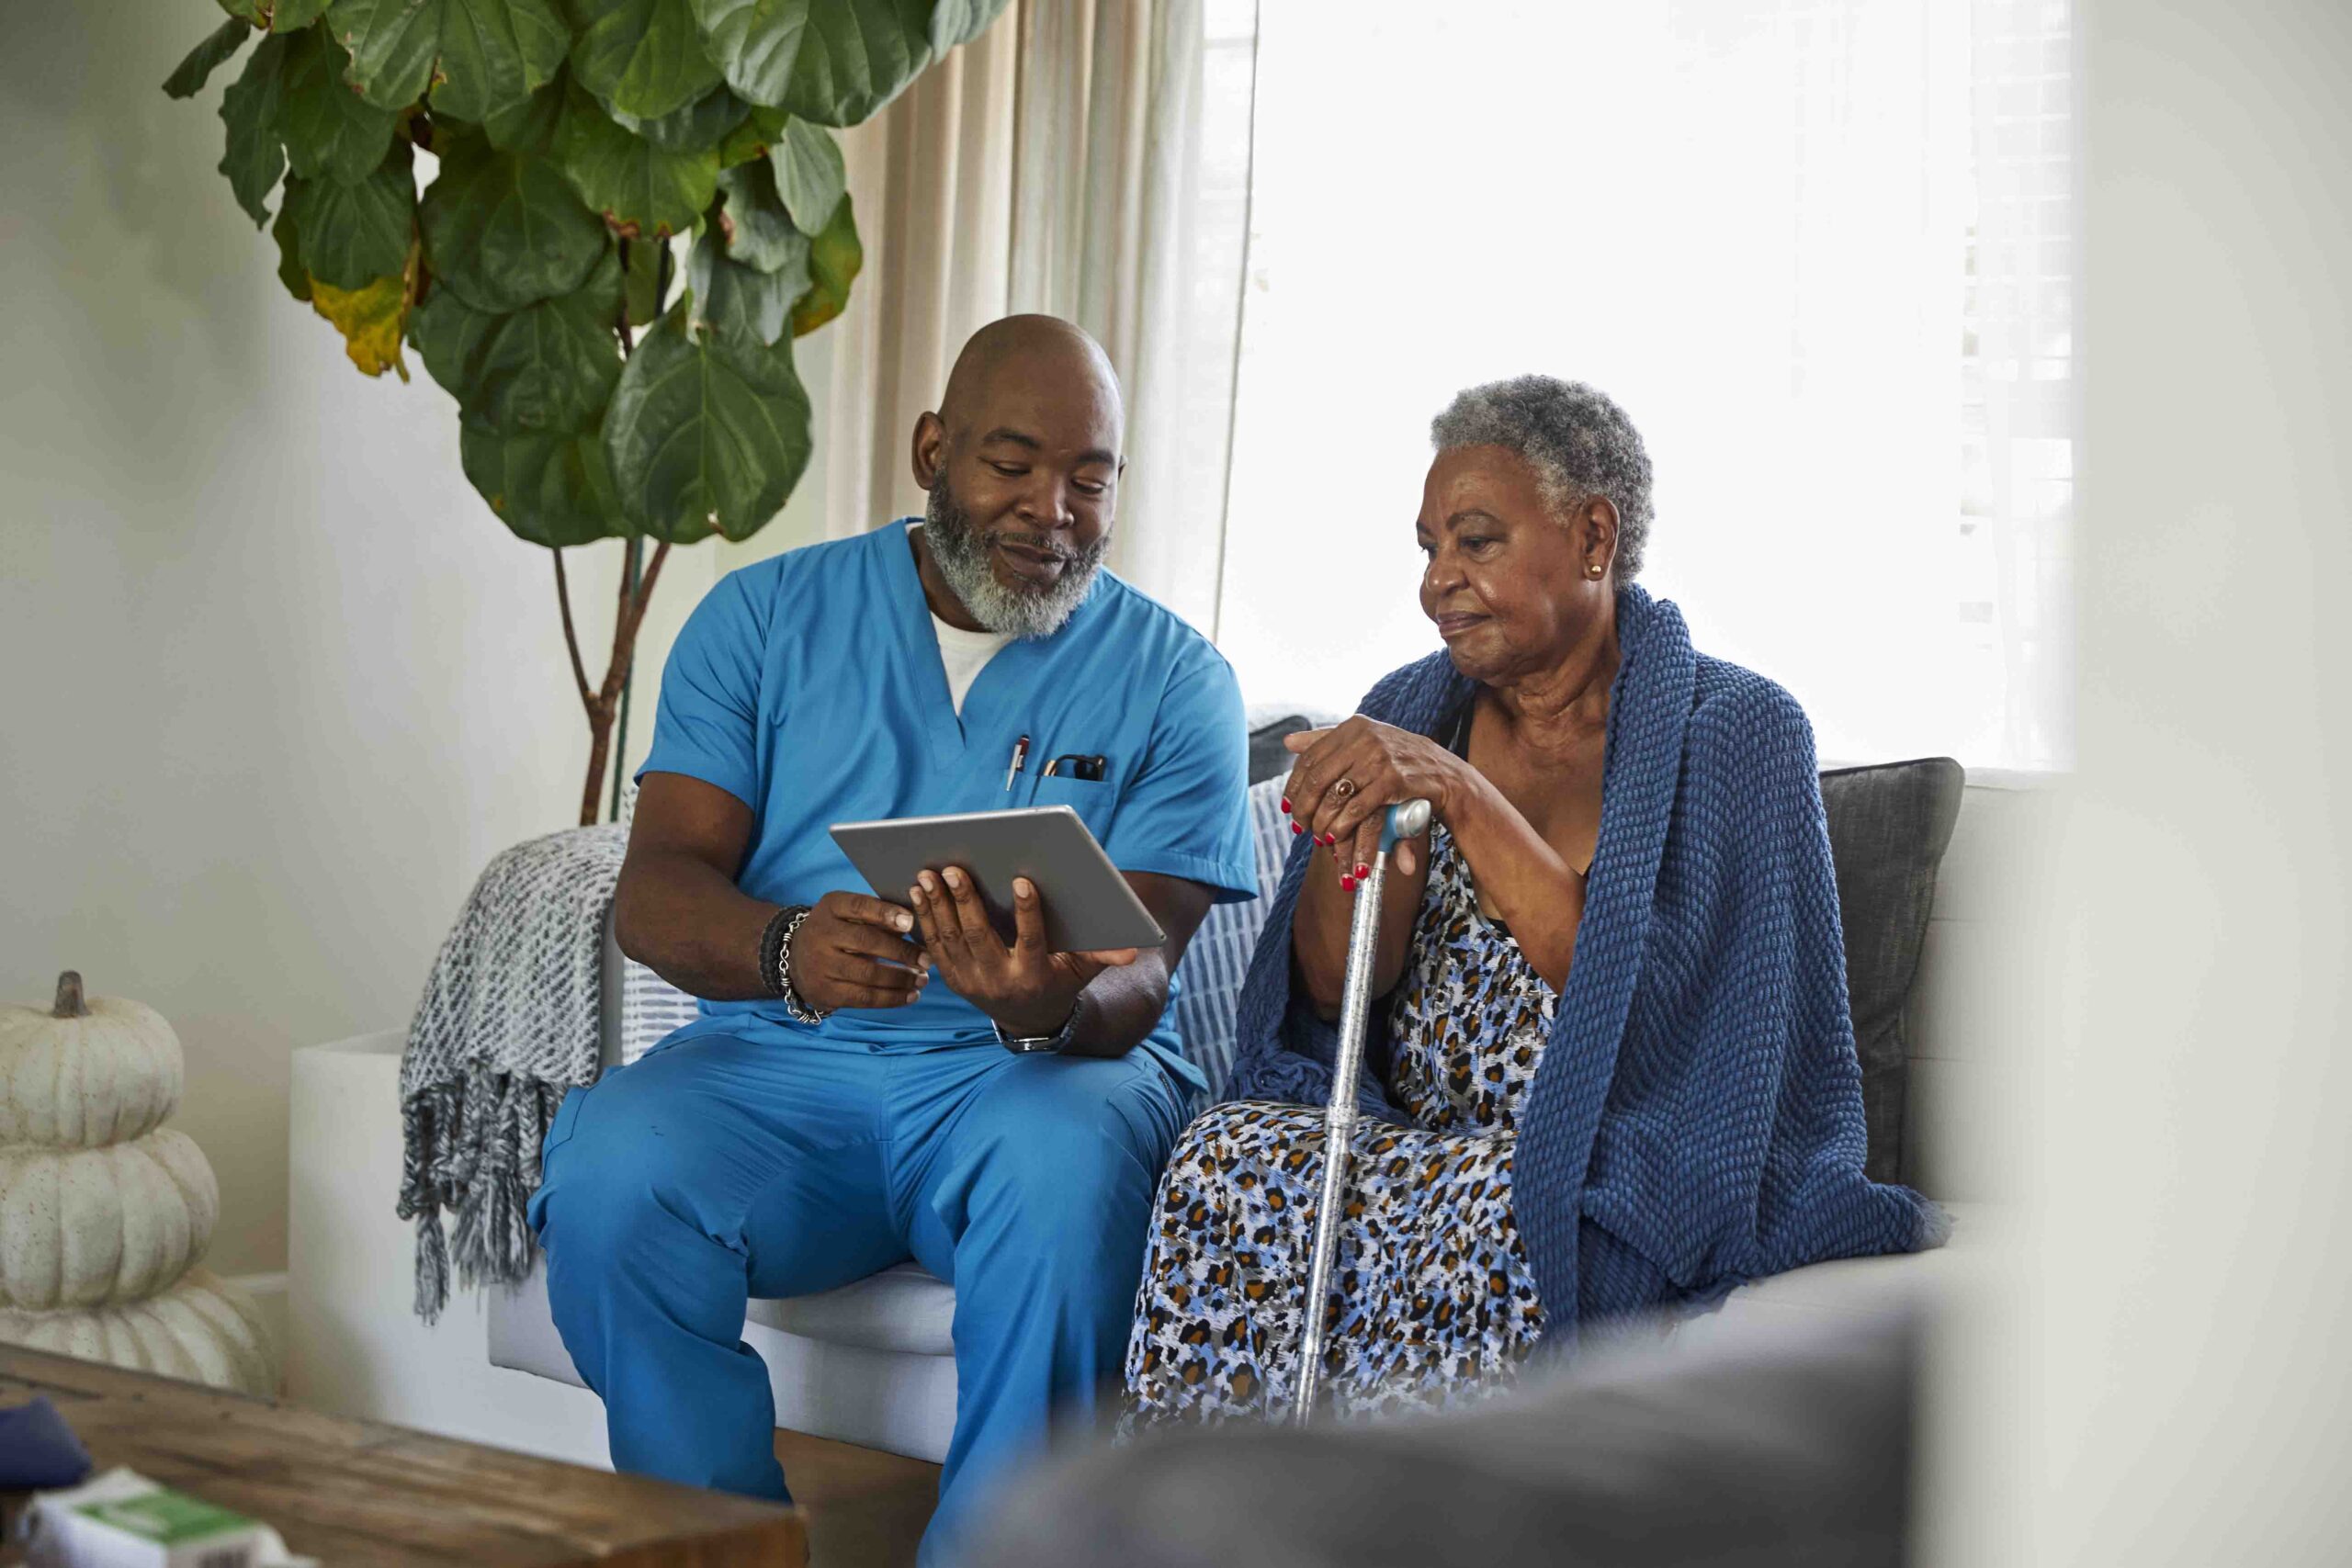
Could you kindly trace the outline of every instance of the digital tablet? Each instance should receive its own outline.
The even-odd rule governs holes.
[[[1160,946],[1166,936],[1076,812],[1067,805],[837,824],[829,829],[835,841],[880,897],[903,905],[922,872],[960,866],[974,878],[994,925],[1008,944],[1014,937],[1012,885],[1016,877],[1030,877],[1042,897],[1047,944],[1055,952],[1087,952]]]

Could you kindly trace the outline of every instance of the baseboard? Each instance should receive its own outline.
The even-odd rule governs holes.
[[[288,1273],[280,1271],[223,1277],[226,1283],[240,1288],[252,1298],[259,1309],[271,1348],[273,1365],[282,1370],[286,1364],[288,1329]]]

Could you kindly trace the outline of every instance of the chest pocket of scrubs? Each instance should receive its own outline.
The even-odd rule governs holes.
[[[1039,779],[1030,804],[1036,807],[1069,806],[1078,814],[1099,842],[1106,840],[1114,800],[1114,788],[1108,782],[1087,780],[1057,774]]]

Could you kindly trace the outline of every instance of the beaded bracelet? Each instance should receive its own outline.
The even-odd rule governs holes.
[[[789,1015],[801,1023],[811,1025],[821,1023],[831,1010],[812,1008],[797,994],[791,980],[791,952],[794,935],[813,909],[809,906],[791,906],[779,910],[763,932],[760,969],[763,980],[771,994],[782,1000]]]

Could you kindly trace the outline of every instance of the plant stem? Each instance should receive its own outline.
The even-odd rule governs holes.
[[[586,689],[583,674],[582,694],[591,729],[591,749],[578,825],[584,827],[595,825],[605,767],[610,755],[614,722],[633,660],[635,644],[647,606],[670,548],[669,541],[661,542],[647,565],[641,581],[632,583],[625,574],[618,591],[612,651],[603,683],[593,694]]]
[[[594,710],[571,607],[561,547],[551,548],[563,629],[578,691],[582,702]]]
[[[87,1016],[89,1011],[85,1003],[82,976],[77,972],[69,970],[61,974],[57,984],[51,1017],[64,1019]]]
[[[632,648],[620,692],[615,743],[615,764],[611,786],[609,821],[619,821],[623,775],[627,770],[628,731],[634,681],[634,651]],[[624,577],[624,592],[633,596],[638,584],[643,558],[641,536],[633,536],[628,541]]]

